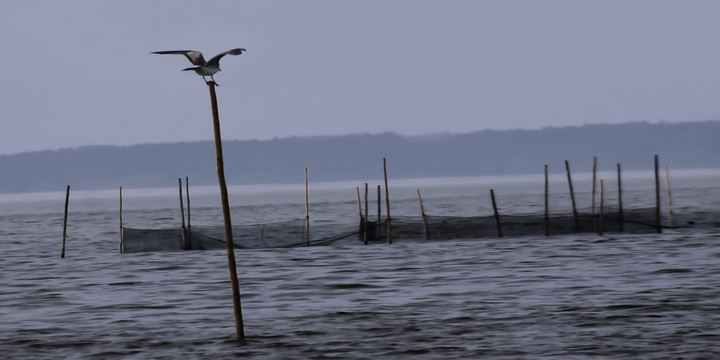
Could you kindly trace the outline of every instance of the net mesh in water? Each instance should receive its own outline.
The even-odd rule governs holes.
[[[657,217],[656,208],[625,209],[622,213],[616,208],[603,207],[602,215],[597,207],[594,213],[589,208],[580,210],[577,214],[549,214],[546,222],[544,214],[531,214],[499,215],[500,229],[504,237],[539,236],[546,234],[552,236],[579,233],[649,233],[657,231]],[[309,242],[307,238],[305,218],[272,223],[237,225],[232,227],[234,247],[252,249],[326,245],[345,239],[353,241],[384,242],[388,239],[387,219],[376,219],[353,224],[349,223],[341,224],[318,221],[310,224]],[[406,241],[494,238],[500,235],[495,217],[491,215],[470,217],[425,215],[421,216],[398,216],[391,219],[391,235],[393,242]],[[189,229],[176,228],[166,229],[149,229],[123,228],[124,252],[225,249],[225,234],[223,226],[193,226]],[[691,223],[681,216],[676,216],[675,224],[687,224]],[[667,218],[663,217],[660,224],[668,225]]]
[[[234,247],[252,249],[326,245],[358,235],[357,224],[334,224],[310,223],[310,232],[306,232],[305,218],[287,221],[258,224],[236,225],[232,227]],[[188,229],[184,229],[180,227],[168,229],[151,229],[123,228],[123,252],[136,252],[170,250],[199,250],[222,249],[226,247],[224,226],[193,226]]]

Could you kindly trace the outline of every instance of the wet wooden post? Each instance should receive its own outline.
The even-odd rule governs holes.
[[[67,185],[65,202],[64,213],[63,232],[62,241],[61,254],[61,258],[65,258],[66,242],[67,227],[68,211],[69,200],[70,190],[70,185]]]
[[[662,233],[661,222],[661,206],[660,191],[659,168],[659,156],[655,154],[654,159],[655,185],[656,197],[656,233]]]
[[[189,178],[187,175],[185,181],[186,186],[186,190],[187,210],[187,222],[188,234],[190,231],[191,223],[191,213],[190,215],[191,209],[190,205],[189,184]]]
[[[429,236],[428,229],[426,214],[425,215],[421,194],[419,189],[417,189],[417,193],[420,206],[421,214],[423,223],[423,227],[425,239],[426,241],[429,240]]]
[[[592,220],[593,227],[593,231],[597,231],[596,224],[597,219],[595,219],[595,189],[597,170],[597,156],[593,156],[593,183],[592,196],[592,200],[590,204],[590,217]]]
[[[364,201],[365,203],[365,220],[363,223],[363,240],[365,245],[369,244],[368,243],[367,234],[367,228],[369,212],[368,199],[368,191],[369,193],[368,183],[365,183]]]
[[[545,163],[544,170],[545,185],[544,190],[544,232],[545,236],[549,236],[549,188],[548,169],[548,165]]]
[[[217,84],[213,81],[207,82],[210,93],[213,118],[215,146],[216,150],[217,171],[222,203],[227,254],[228,260],[228,267],[230,275],[237,340],[241,341],[245,339],[243,319],[242,314],[240,293],[238,281],[236,260],[235,259],[234,246],[231,217],[228,193],[224,170],[224,165],[222,149],[222,142],[219,115],[215,88]]]
[[[358,212],[362,223],[363,219],[362,204],[360,194],[360,190],[359,186],[356,186],[356,192],[357,200]]]
[[[602,236],[603,234],[603,224],[604,202],[604,184],[603,179],[600,179],[600,203],[598,221],[598,235]]]
[[[360,231],[362,231],[365,229],[364,225],[366,221],[366,219],[364,219],[362,208],[362,204],[360,194],[360,189],[358,185],[356,188],[357,200],[358,210],[360,218]],[[362,234],[363,238],[366,235]]]
[[[182,237],[181,235],[183,250],[189,250],[190,248],[187,236],[186,235],[185,217],[184,210],[183,198],[182,185],[182,179],[178,177],[179,191],[179,196],[181,215],[181,223]]]
[[[377,217],[376,236],[376,240],[381,240],[381,187],[379,184],[377,187]]]
[[[667,193],[668,201],[668,217],[669,227],[672,228],[674,227],[673,211],[672,196],[670,184],[669,174],[669,170],[667,164],[665,167],[665,176]]]
[[[122,186],[120,186],[119,191],[119,226],[120,234],[119,249],[120,253],[124,253],[124,246],[123,225],[123,205]]]
[[[389,193],[387,173],[386,159],[384,156],[383,161],[383,167],[385,187],[386,212],[387,222],[387,238],[388,244],[392,244],[392,236],[391,223],[390,206]]]
[[[618,192],[618,196],[619,218],[619,227],[621,232],[625,231],[624,230],[624,216],[623,212],[622,193],[621,167],[621,163],[617,163],[617,172]]]
[[[566,172],[569,186],[569,190],[571,199],[573,214],[575,229],[576,233],[580,231],[579,224],[579,220],[574,193],[573,183],[572,182],[571,173],[568,160],[565,160]],[[594,200],[594,194],[593,196],[593,202]]]
[[[596,183],[596,179],[597,161],[597,157],[593,157],[593,168],[592,183],[591,204],[591,217],[593,220],[593,225],[595,222],[595,205]]]
[[[309,169],[305,168],[305,229],[306,245],[310,245],[310,230],[309,209],[309,191],[308,174],[308,170]]]
[[[502,237],[501,223],[500,220],[495,198],[494,191],[493,189],[490,189],[490,193],[492,202],[493,209],[497,232],[498,232],[498,237]]]

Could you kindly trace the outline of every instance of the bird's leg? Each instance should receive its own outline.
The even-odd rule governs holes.
[[[215,80],[212,74],[211,76],[210,76],[212,80],[215,84],[216,86],[220,86],[219,85]]]

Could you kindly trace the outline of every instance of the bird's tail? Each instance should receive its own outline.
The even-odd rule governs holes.
[[[193,71],[199,68],[200,67],[188,67],[190,68],[186,68],[181,71]]]

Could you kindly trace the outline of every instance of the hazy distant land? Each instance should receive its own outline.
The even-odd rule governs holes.
[[[418,136],[403,136],[391,133],[336,136],[296,137],[270,140],[224,141],[224,153],[226,176],[229,184],[298,183],[304,182],[304,167],[309,168],[311,181],[368,180],[382,178],[382,158],[387,157],[389,176],[395,178],[529,174],[542,172],[544,164],[548,164],[552,173],[564,172],[564,160],[569,160],[574,171],[590,171],[593,156],[598,156],[600,170],[613,170],[618,162],[627,170],[652,169],[652,156],[659,153],[662,164],[675,168],[720,168],[720,120],[689,123],[631,123],[616,125],[590,125],[578,127],[547,128],[539,130],[481,131],[464,134],[442,134]],[[214,142],[207,141],[122,146],[86,146],[68,149],[40,151],[0,156],[0,193],[60,191],[70,184],[74,189],[107,189],[119,187],[156,187],[175,186],[178,177],[190,176],[192,185],[217,184]]]

